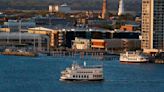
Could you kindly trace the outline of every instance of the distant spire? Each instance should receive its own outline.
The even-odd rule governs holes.
[[[103,0],[102,13],[102,17],[101,15],[102,19],[105,19],[107,16],[107,0]]]
[[[123,0],[119,0],[119,7],[118,12],[118,16],[124,15],[125,14],[124,7],[124,1]]]

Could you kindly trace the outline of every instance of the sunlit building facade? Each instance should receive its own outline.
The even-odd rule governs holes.
[[[163,13],[164,9],[164,0],[142,0],[142,40],[141,45],[142,49],[153,49],[164,50],[164,11]]]

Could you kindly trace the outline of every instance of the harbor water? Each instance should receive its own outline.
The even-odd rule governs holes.
[[[87,65],[92,65],[103,64],[104,66],[104,72],[105,80],[100,82],[86,81],[72,81],[74,82],[59,81],[60,76],[60,72],[71,65],[73,61],[77,61],[79,64],[83,64],[84,60],[79,58],[80,57],[73,57],[75,58],[64,56],[66,57],[25,57],[9,56],[5,56],[1,55],[0,58],[0,92],[163,92],[164,88],[164,65],[160,64],[148,64],[150,63],[142,64],[122,64],[117,60],[99,60],[90,58],[86,59]]]

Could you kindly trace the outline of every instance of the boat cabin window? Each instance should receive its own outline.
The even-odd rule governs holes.
[[[80,71],[78,72],[76,73],[94,73],[91,71],[87,72]]]

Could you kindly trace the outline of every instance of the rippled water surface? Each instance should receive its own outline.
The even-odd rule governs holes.
[[[60,76],[60,72],[72,64],[73,59],[79,62],[77,63],[83,64],[83,60],[81,59],[76,58],[72,59],[73,58],[67,57],[58,58],[52,57],[37,57],[33,58],[29,57],[4,56],[0,56],[0,92],[163,92],[164,90],[164,65],[156,64],[120,64],[119,61],[109,61],[107,60],[103,61],[104,66],[104,70],[105,80],[100,82],[65,82],[59,81]],[[89,64],[100,64],[103,62],[101,61],[88,59],[90,60],[86,60],[88,65]]]

